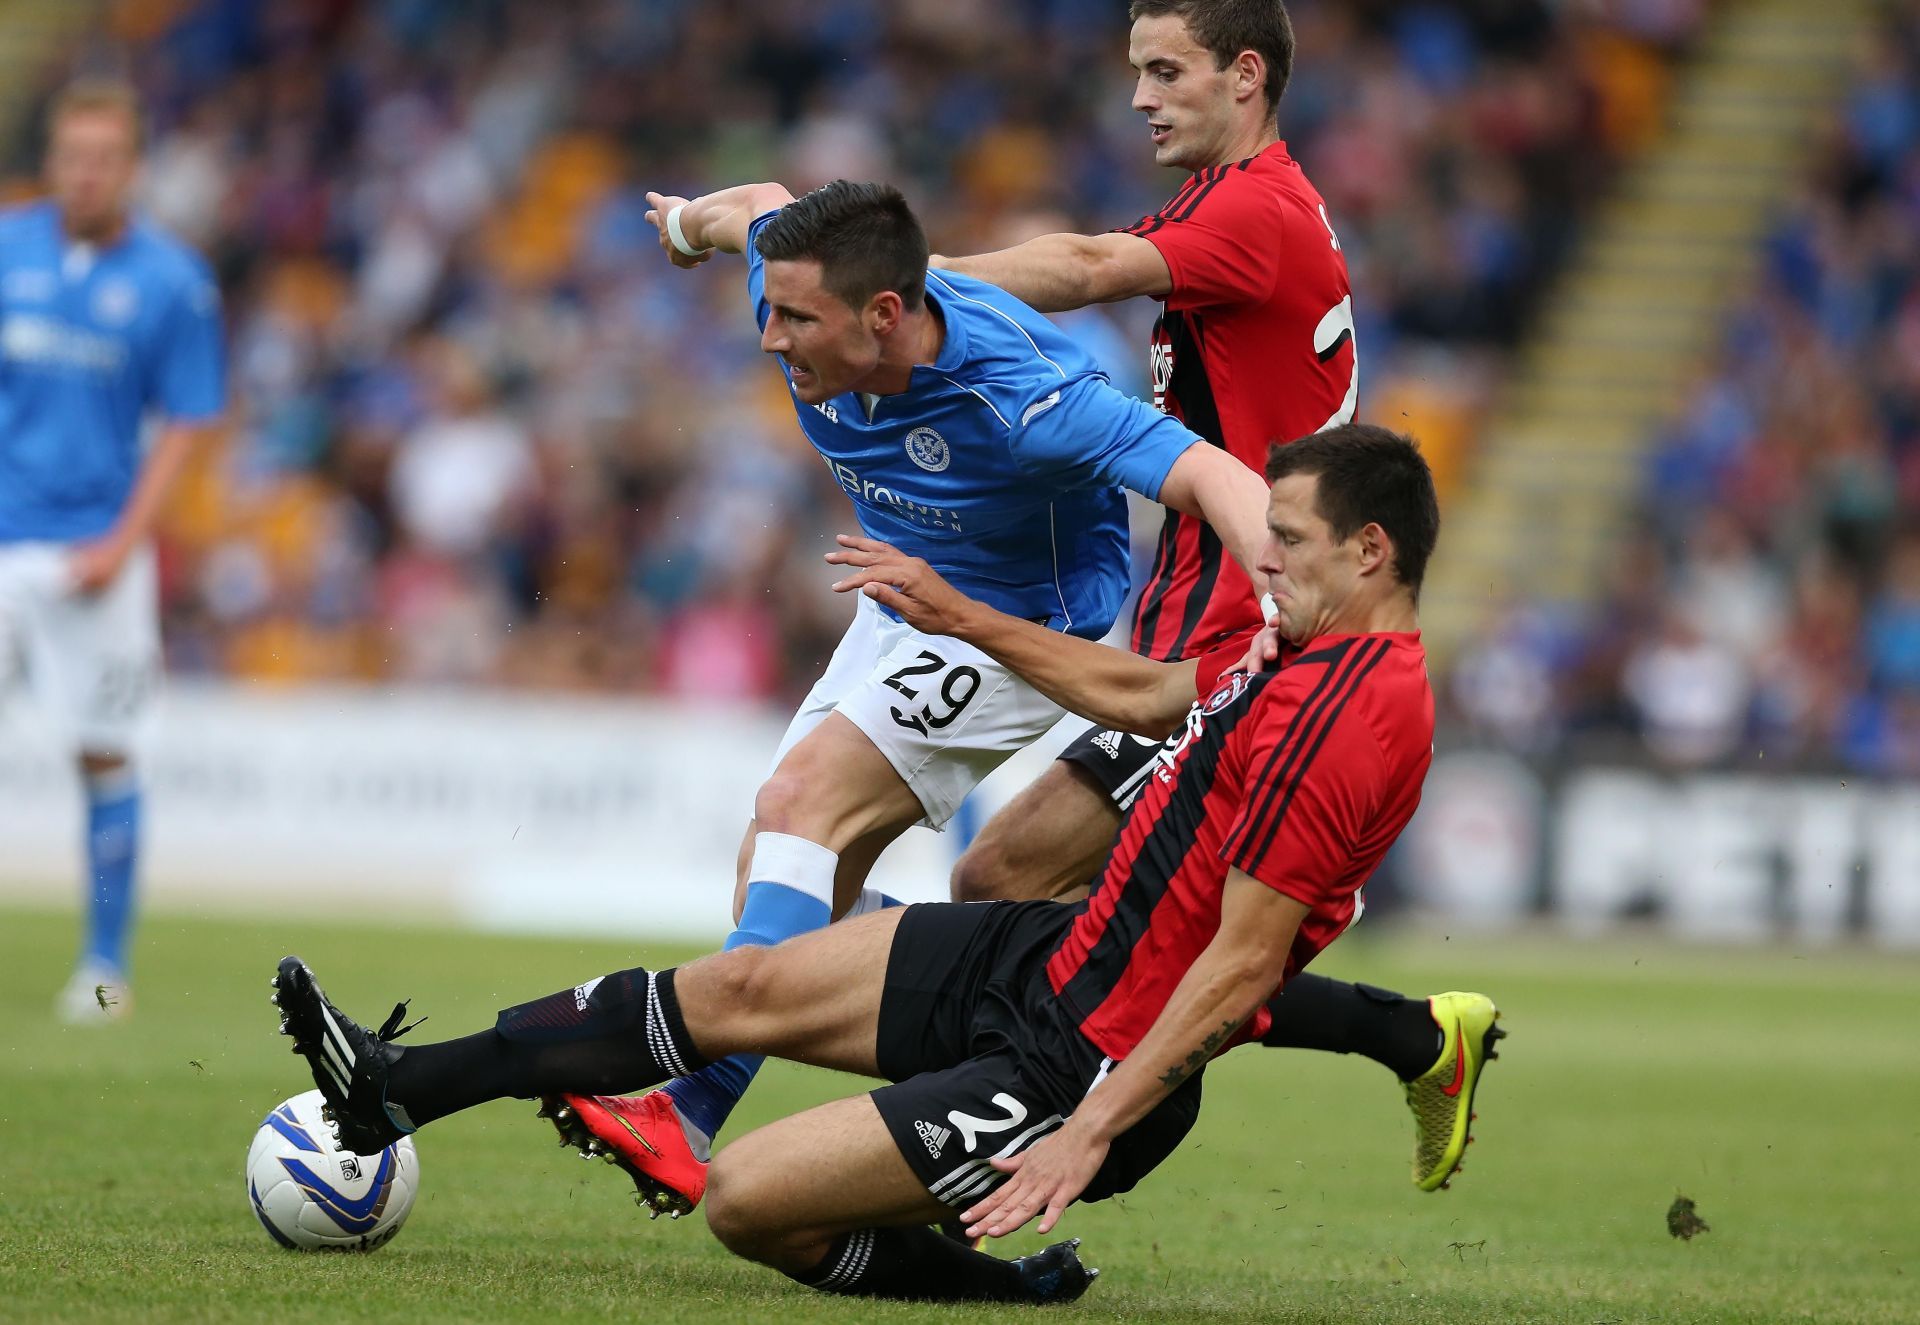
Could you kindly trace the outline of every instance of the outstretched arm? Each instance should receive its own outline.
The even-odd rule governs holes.
[[[1162,297],[1173,289],[1170,269],[1154,244],[1135,235],[1113,232],[1099,235],[1058,233],[1041,236],[1010,248],[968,257],[933,257],[930,265],[991,282],[1041,312],[1056,312],[1143,295]]]
[[[1222,448],[1198,442],[1181,454],[1162,484],[1157,498],[1165,505],[1206,521],[1255,585],[1264,582],[1257,563],[1267,534],[1266,520],[1270,489],[1261,477]]]
[[[735,253],[744,251],[751,222],[762,213],[785,206],[794,199],[785,187],[774,182],[733,186],[691,200],[653,192],[645,194],[650,207],[645,218],[659,229],[659,242],[673,264],[687,269],[707,260],[713,250]],[[680,236],[695,253],[689,255],[673,244],[668,222],[677,207]]]
[[[876,539],[839,535],[840,550],[826,554],[827,562],[855,569],[832,587],[839,592],[859,591],[895,612],[918,632],[960,639],[977,647],[1021,676],[1054,702],[1105,727],[1146,736],[1166,736],[1179,727],[1194,699],[1198,662],[1161,663],[1099,643],[1080,639],[1000,612],[965,596],[942,579],[928,564]]]
[[[970,1236],[1006,1236],[1039,1215],[1038,1233],[1047,1233],[1097,1173],[1112,1143],[1203,1067],[1282,982],[1289,947],[1309,907],[1234,868],[1225,883],[1219,928],[1210,944],[1194,962],[1136,1049],[1087,1095],[1066,1124],[1025,1151],[993,1164],[1015,1176],[961,1215]]]
[[[1252,580],[1261,580],[1257,564],[1265,536],[1269,487],[1258,474],[1219,445],[1209,444],[1180,421],[1113,387],[1102,375],[1083,375],[1038,398],[1017,398],[1008,437],[1015,459],[1028,473],[1070,486],[1117,484],[1206,522]]]

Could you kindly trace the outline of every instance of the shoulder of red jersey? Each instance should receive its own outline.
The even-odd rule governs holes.
[[[1244,802],[1220,853],[1225,861],[1254,878],[1313,906],[1357,889],[1411,813],[1430,758],[1433,712],[1417,635],[1367,634],[1312,645],[1259,692],[1254,709],[1235,734],[1245,742]]]
[[[1312,641],[1302,649],[1287,651],[1261,698],[1268,710],[1337,705],[1344,708],[1349,699],[1362,697],[1363,706],[1409,731],[1431,724],[1430,689],[1426,681],[1425,656],[1417,634],[1375,633]]]
[[[1217,711],[1249,688],[1254,675],[1237,670],[1250,650],[1256,633],[1252,628],[1237,632],[1224,642],[1196,658],[1195,701],[1208,713]],[[1301,649],[1281,640],[1278,655],[1263,671],[1278,671],[1301,657]]]
[[[1193,175],[1158,211],[1147,215],[1120,230],[1142,237],[1154,236],[1166,228],[1199,221],[1209,225],[1234,224],[1238,217],[1276,213],[1286,200],[1265,171],[1255,174],[1250,168],[1256,157],[1246,161],[1207,168]]]
[[[1325,206],[1278,142],[1259,156],[1198,172],[1164,207],[1123,230],[1155,245],[1167,263],[1172,282],[1167,308],[1179,310],[1266,304],[1283,269],[1298,274],[1299,266],[1316,247],[1334,255],[1328,278],[1345,292],[1346,276]]]
[[[1215,225],[1236,213],[1274,213],[1291,208],[1315,214],[1325,205],[1299,165],[1286,152],[1284,143],[1277,143],[1261,153],[1237,162],[1207,168],[1194,174],[1161,208],[1120,229],[1125,233],[1147,236],[1167,227],[1201,219]]]

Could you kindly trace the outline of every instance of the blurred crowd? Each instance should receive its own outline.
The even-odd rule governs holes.
[[[1628,733],[1669,764],[1829,767],[1920,776],[1920,4],[1905,0],[1859,57],[1845,104],[1821,133],[1814,170],[1770,237],[1758,287],[1729,310],[1721,348],[1649,455],[1637,537],[1622,546],[1610,590],[1593,615],[1567,621],[1535,607],[1517,607],[1454,676],[1453,699],[1482,731],[1523,750]]]
[[[166,522],[162,561],[166,636],[173,669],[265,680],[399,680],[765,699],[804,691],[847,619],[818,555],[851,515],[794,426],[779,376],[760,356],[736,262],[677,272],[658,254],[642,196],[773,177],[799,190],[839,176],[898,181],[945,252],[980,251],[1051,228],[1119,226],[1156,207],[1181,181],[1156,169],[1130,91],[1121,0],[201,0],[123,0],[90,62],[125,67],[152,108],[145,206],[214,261],[226,296],[235,402],[231,435],[188,473]],[[1703,0],[1572,6],[1539,0],[1295,0],[1299,53],[1282,132],[1328,200],[1355,278],[1364,412],[1419,431],[1445,484],[1531,307],[1609,171],[1654,131],[1674,60],[1698,28]],[[1884,185],[1832,180],[1781,246],[1782,285],[1725,371],[1751,374],[1758,354],[1825,354],[1828,320],[1862,334],[1861,269],[1835,269],[1834,247],[1870,233],[1894,250],[1904,68],[1855,111],[1858,170],[1890,172]],[[1142,388],[1147,305],[1070,318],[1126,389]],[[1856,467],[1888,463],[1887,437],[1856,438]],[[27,187],[37,150],[26,134],[12,151],[15,183]],[[1774,462],[1759,454],[1737,466],[1721,454],[1712,481]],[[1669,448],[1685,456],[1719,443],[1723,429]],[[1716,428],[1711,388],[1695,422]],[[1857,501],[1889,491],[1863,474]]]

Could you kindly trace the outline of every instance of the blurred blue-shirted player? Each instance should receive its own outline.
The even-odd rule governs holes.
[[[927,240],[903,197],[889,186],[838,182],[796,200],[779,184],[739,185],[692,201],[648,194],[668,257],[689,268],[717,250],[748,255],[748,290],[762,331],[761,348],[781,361],[800,423],[868,534],[924,559],[971,597],[1066,633],[1095,639],[1108,631],[1129,587],[1125,487],[1210,522],[1242,564],[1252,566],[1265,530],[1266,485],[1249,469],[1158,411],[1114,389],[1091,357],[1030,308],[983,281],[927,270]],[[923,636],[863,596],[855,620],[787,731],[756,802],[742,853],[732,946],[774,943],[889,902],[862,885],[879,852],[917,821],[940,829],[982,777],[1054,725],[1062,709],[983,653],[953,638]],[[637,1099],[569,1099],[624,1161],[653,1212],[685,1213],[702,1198],[709,1144],[759,1064],[737,1057]]]
[[[129,1012],[128,953],[141,826],[141,799],[134,761],[160,669],[156,572],[149,537],[165,492],[192,448],[224,408],[223,359],[216,287],[202,259],[130,212],[142,124],[132,89],[109,80],[82,80],[65,89],[53,103],[46,166],[48,200],[0,212],[0,677],[23,676],[77,759],[86,792],[88,880],[85,936],[77,967],[55,1008],[69,1022],[106,1021]]]

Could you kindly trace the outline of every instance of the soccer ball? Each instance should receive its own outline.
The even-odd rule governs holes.
[[[321,1118],[324,1096],[317,1088],[288,1099],[267,1115],[254,1136],[247,1158],[246,1173],[251,1207],[268,1234],[284,1247],[300,1250],[374,1250],[392,1238],[406,1220],[418,1190],[418,1162],[412,1138],[404,1137],[375,1156],[358,1156],[337,1146],[330,1126]]]

